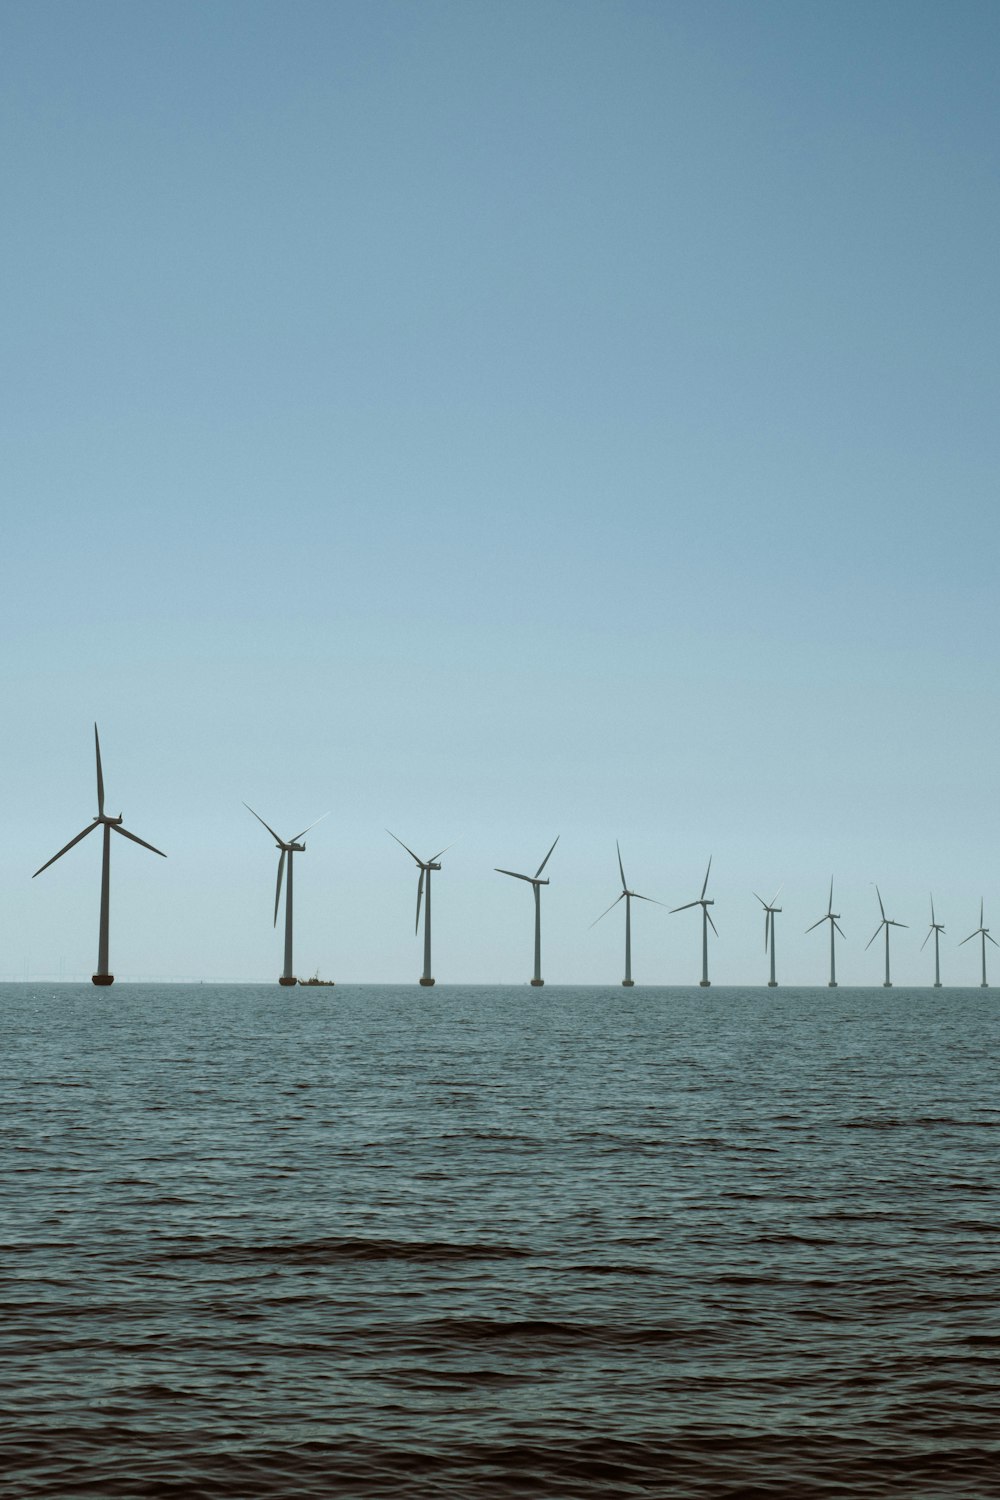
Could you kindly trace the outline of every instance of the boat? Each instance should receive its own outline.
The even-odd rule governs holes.
[[[312,977],[305,979],[299,978],[298,983],[301,986],[312,987],[316,986],[325,987],[334,987],[335,981],[323,979],[319,978],[318,971]]]

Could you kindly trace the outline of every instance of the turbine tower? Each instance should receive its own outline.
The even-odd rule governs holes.
[[[293,858],[295,853],[306,851],[301,839],[329,814],[325,815],[288,841],[282,840],[275,832],[247,803],[243,804],[271,835],[280,851],[275,898],[274,922],[276,926],[287,854],[287,879],[285,897],[285,923],[283,972],[278,981],[281,986],[294,986],[297,982],[293,969]]]
[[[718,936],[717,930],[707,908],[715,902],[705,897],[712,861],[710,857],[700,897],[693,901],[671,910],[671,914],[700,905],[702,909],[702,977],[700,981],[700,987],[708,987],[710,983],[708,976],[708,945],[707,932],[709,923],[713,931]]]
[[[842,930],[839,926],[839,915],[832,912],[833,879],[831,878],[828,906],[828,912],[806,930],[807,934],[826,921],[830,921],[830,976],[827,987],[838,987],[836,978],[835,959],[835,931],[844,937]]]
[[[623,987],[633,987],[634,983],[631,972],[631,899],[638,899],[664,906],[665,904],[628,889],[624,873],[618,840],[615,840],[622,886],[622,892],[616,899],[591,925],[592,928],[623,899],[626,901],[625,948],[625,976],[622,981]]]
[[[110,986],[115,978],[108,970],[109,934],[110,851],[110,834],[112,830],[162,857],[167,855],[123,827],[123,816],[111,817],[105,814],[104,807],[105,798],[98,730],[95,722],[94,728],[96,760],[98,814],[88,826],[34,873],[33,878],[54,863],[71,848],[99,826],[103,827],[103,845],[98,966],[91,979],[95,985]]]
[[[866,945],[866,950],[884,928],[885,935],[885,979],[882,987],[892,987],[890,972],[889,933],[890,927],[899,927],[906,928],[908,924],[902,924],[887,918],[879,891],[876,884],[876,892],[880,906],[881,920],[872,937]]]
[[[933,899],[932,894],[930,899],[931,909],[931,920],[929,930],[921,946],[921,952],[933,933],[934,939],[935,967],[935,978],[933,987],[941,987],[939,955],[939,936],[945,929],[943,924],[936,923]]]
[[[986,971],[986,953],[985,944],[987,939],[996,946],[1000,946],[990,935],[989,929],[985,928],[983,924],[984,917],[983,912],[983,902],[981,898],[980,924],[978,928],[959,944],[960,947],[977,935],[981,938],[981,987],[988,987]]]
[[[424,862],[396,836],[386,829],[389,834],[415,861],[420,871],[417,896],[415,932],[419,931],[422,898],[424,893],[424,883],[426,874],[426,904],[424,910],[424,967],[419,982],[422,986],[433,986],[435,981],[431,973],[431,873],[441,869],[439,861],[443,854],[452,846],[448,846]]]
[[[768,982],[768,987],[777,987],[777,982],[775,972],[775,953],[774,916],[782,910],[774,905],[780,891],[780,887],[772,898],[771,903],[766,903],[757,893],[753,893],[764,909],[765,915],[765,929],[764,940],[766,954],[770,949],[770,976]]]
[[[495,871],[526,882],[533,887],[535,914],[534,943],[534,973],[530,982],[532,986],[541,987],[544,983],[541,974],[540,890],[540,886],[550,884],[548,879],[540,879],[542,872],[559,840],[557,836],[538,869],[534,877],[495,867]],[[428,901],[429,899],[429,881],[428,883]]]

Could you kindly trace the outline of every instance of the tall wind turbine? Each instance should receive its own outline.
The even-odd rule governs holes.
[[[71,848],[99,826],[103,827],[103,845],[98,968],[91,981],[96,985],[107,986],[113,984],[114,976],[108,971],[109,928],[110,834],[112,830],[162,857],[166,855],[125,828],[121,813],[117,818],[106,815],[104,809],[105,798],[98,730],[94,724],[96,761],[98,814],[88,826],[34,873],[33,878],[54,863]]]
[[[765,932],[764,936],[765,954],[770,948],[770,975],[767,987],[777,987],[777,982],[775,972],[775,943],[774,916],[782,910],[774,905],[781,887],[772,898],[771,903],[766,903],[757,893],[753,893],[764,909],[765,915]]]
[[[534,944],[534,972],[530,984],[538,988],[544,984],[541,974],[540,892],[541,886],[549,883],[548,879],[540,879],[542,872],[559,840],[557,836],[538,869],[533,877],[497,867],[495,871],[529,883],[533,889],[535,913]],[[428,902],[429,900],[429,877],[428,879]]]
[[[671,914],[700,905],[702,909],[702,978],[699,983],[703,987],[708,987],[710,983],[708,976],[708,946],[707,933],[708,925],[712,925],[712,930],[718,935],[715,925],[708,911],[708,907],[715,902],[711,899],[706,899],[705,893],[707,888],[712,859],[710,858],[700,897],[693,901],[671,910]]]
[[[870,947],[880,932],[884,930],[885,936],[885,979],[882,987],[892,987],[890,972],[889,933],[890,927],[899,927],[906,928],[908,924],[902,924],[887,918],[879,891],[876,884],[876,892],[880,907],[881,921],[865,948]]]
[[[611,905],[590,925],[594,926],[618,904],[623,898],[626,902],[625,949],[625,976],[622,982],[623,987],[634,987],[631,970],[631,899],[638,899],[664,906],[665,904],[630,890],[627,886],[618,841],[615,840],[622,886],[622,892]]]
[[[981,987],[988,987],[986,971],[986,953],[985,944],[987,939],[996,946],[1000,946],[990,935],[990,930],[984,927],[983,901],[981,898],[980,926],[958,945],[961,946],[977,935],[981,937]]]
[[[933,933],[934,939],[935,967],[935,978],[933,987],[941,987],[939,955],[939,936],[945,929],[943,924],[936,923],[933,899],[932,894],[930,899],[931,909],[931,920],[929,930],[921,946],[921,952]]]
[[[835,931],[844,937],[842,930],[839,926],[839,915],[832,912],[833,879],[831,878],[828,906],[828,912],[806,930],[807,934],[826,921],[830,921],[830,976],[827,987],[838,987],[836,978],[835,959]]]
[[[288,841],[282,840],[275,832],[247,803],[243,804],[272,836],[280,853],[277,876],[274,913],[274,927],[276,925],[287,854],[287,877],[285,901],[285,923],[283,972],[278,981],[281,986],[294,986],[297,982],[293,969],[293,858],[295,853],[306,851],[301,839],[329,814],[324,814],[321,818]]]
[[[442,869],[439,861],[443,854],[452,846],[448,846],[426,861],[422,861],[412,850],[387,829],[389,834],[415,861],[420,871],[417,896],[415,932],[419,931],[421,908],[426,875],[426,903],[424,909],[424,967],[419,982],[422,986],[433,986],[435,981],[431,973],[431,873]]]

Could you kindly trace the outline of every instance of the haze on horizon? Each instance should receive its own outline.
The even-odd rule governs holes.
[[[881,982],[875,887],[907,932],[892,936],[895,984],[929,983],[929,892],[935,893],[944,984],[976,984],[978,901],[1000,929],[994,766],[1000,726],[993,659],[998,541],[998,127],[995,104],[1000,12],[985,3],[555,3],[296,3],[39,3],[5,8],[0,63],[6,217],[3,443],[6,490],[0,977],[91,973],[96,955],[99,841],[87,840],[34,883],[30,873],[94,812],[92,721],[99,721],[109,808],[170,856],[157,861],[114,841],[111,950],[119,976],[276,978],[282,938],[272,927],[275,857],[242,802],[291,830],[332,809],[296,861],[296,970],[351,981],[415,982],[414,881],[386,826],[420,852],[457,841],[434,880],[434,967],[438,982],[526,982],[531,973],[532,897],[493,869],[533,869],[558,833],[544,898],[543,970],[548,984],[620,981],[623,937],[617,913],[588,928],[618,891],[617,838],[631,885],[671,907],[693,898],[713,855],[712,983],[766,983],[761,896],[779,887],[778,980],[822,984],[829,878],[847,938],[836,961],[844,985]],[[636,983],[696,983],[701,965],[697,912],[632,911]]]

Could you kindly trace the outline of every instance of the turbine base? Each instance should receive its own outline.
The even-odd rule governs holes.
[[[105,973],[103,974],[96,974],[92,975],[92,983],[96,986],[110,986],[114,981],[114,975]]]
[[[884,981],[882,987],[889,988],[893,986],[891,981]]]
[[[622,984],[623,987],[634,987],[634,981],[630,978],[626,978],[628,979],[623,979]]]
[[[530,982],[531,986],[536,987],[540,987],[544,985],[544,979],[540,977],[533,977]]]
[[[767,983],[767,987],[777,987],[778,983],[776,980],[769,980]]]
[[[421,976],[419,980],[419,985],[426,987],[434,986],[435,982],[435,978],[428,976]]]
[[[828,981],[827,987],[834,988],[838,987],[838,982],[834,980]]]
[[[279,985],[288,987],[289,986],[294,986],[298,983],[296,977],[282,975],[278,981]]]
[[[710,980],[704,979],[699,982],[700,987],[710,987]]]
[[[942,987],[941,981],[935,981],[932,987],[938,988]]]
[[[988,988],[989,986],[987,981],[982,981],[980,985],[981,988]]]

